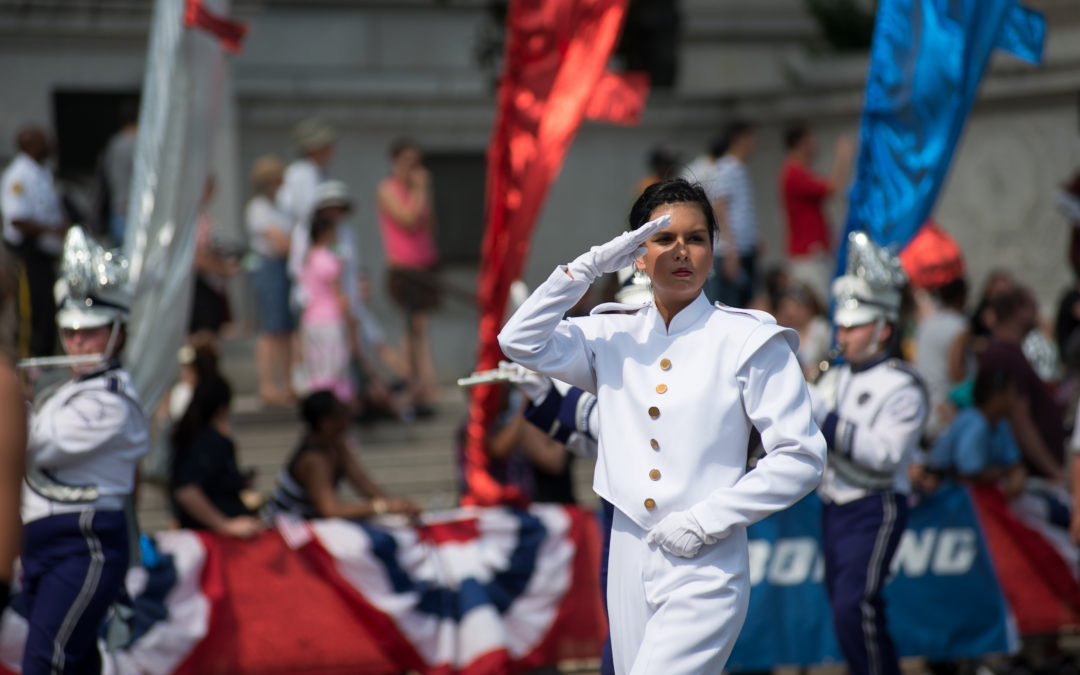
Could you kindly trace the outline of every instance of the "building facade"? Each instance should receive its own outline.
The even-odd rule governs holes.
[[[354,217],[375,291],[375,309],[393,336],[400,323],[384,299],[381,246],[374,218],[374,186],[387,171],[386,150],[392,139],[407,135],[425,147],[434,178],[447,283],[454,290],[436,319],[436,360],[444,377],[468,372],[475,338],[475,313],[467,298],[474,288],[483,212],[484,154],[495,114],[494,65],[484,65],[479,54],[497,44],[498,28],[485,0],[235,0],[233,14],[251,27],[242,53],[231,58],[213,170],[219,186],[214,209],[224,237],[242,239],[240,213],[247,196],[247,168],[255,157],[271,151],[291,158],[290,130],[298,120],[316,115],[338,127],[340,138],[331,174],[349,184],[358,202]],[[583,124],[537,223],[525,280],[535,285],[554,266],[620,231],[651,147],[665,142],[687,160],[700,153],[730,118],[743,116],[760,124],[760,148],[749,163],[768,260],[777,260],[785,246],[776,183],[782,153],[781,131],[792,118],[806,121],[818,131],[824,172],[837,136],[856,133],[867,61],[865,53],[844,56],[829,49],[801,0],[681,0],[674,87],[653,92],[639,127]],[[1045,66],[1038,68],[996,55],[934,215],[962,243],[972,282],[977,285],[990,268],[1007,267],[1036,289],[1046,313],[1072,278],[1064,259],[1069,225],[1054,208],[1053,191],[1080,166],[1080,7],[1070,0],[1028,0],[1046,13],[1049,27]],[[109,135],[111,100],[140,89],[151,3],[137,0],[37,1],[0,3],[0,135],[0,160],[11,156],[14,130],[24,122],[42,122],[58,134],[62,178],[84,195],[93,158]],[[842,223],[844,199],[836,199],[831,214],[834,227]]]

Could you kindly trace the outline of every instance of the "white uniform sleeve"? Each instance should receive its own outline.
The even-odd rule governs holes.
[[[498,337],[503,352],[511,359],[536,372],[546,375],[595,394],[597,387],[593,357],[582,328],[577,322],[562,319],[563,315],[577,303],[590,286],[585,280],[570,278],[564,267],[560,266],[530,296],[504,326]]]
[[[914,382],[894,392],[885,403],[871,425],[856,425],[840,416],[836,421],[833,450],[847,456],[858,465],[878,471],[887,472],[895,470],[909,458],[918,444],[928,410],[925,396],[920,386]]]
[[[732,527],[749,525],[796,502],[819,485],[824,468],[826,448],[824,439],[813,419],[809,394],[797,359],[781,327],[765,324],[754,330],[742,351],[737,379],[741,386],[745,411],[760,435],[766,454],[755,467],[732,486],[716,490],[690,510],[708,536],[719,538],[726,536]]]
[[[49,414],[35,414],[31,419],[28,444],[29,459],[32,465],[44,468],[61,468],[73,463],[84,461],[88,455],[108,449],[109,442],[121,432],[127,423],[130,412],[130,405],[124,397],[104,391],[84,391],[75,394],[65,404]]]

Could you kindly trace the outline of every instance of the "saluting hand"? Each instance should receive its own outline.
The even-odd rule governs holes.
[[[615,272],[630,265],[635,259],[644,255],[646,250],[644,245],[654,234],[670,226],[670,215],[665,215],[648,222],[635,230],[625,232],[604,244],[595,246],[577,258],[567,266],[567,271],[573,279],[582,279],[591,283],[604,274]]]

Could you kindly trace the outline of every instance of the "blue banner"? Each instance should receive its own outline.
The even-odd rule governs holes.
[[[1009,652],[1017,640],[969,497],[963,488],[949,484],[913,508],[893,562],[894,577],[885,590],[889,630],[901,655],[938,659],[954,659]],[[748,617],[728,664],[729,671],[763,671],[785,665],[802,666],[843,661],[832,626],[832,618],[823,584],[824,568],[820,539],[821,501],[812,494],[798,504],[749,528],[750,569],[752,587]]]
[[[848,232],[865,230],[878,245],[903,247],[929,217],[944,180],[991,54],[997,47],[1033,63],[1041,63],[1046,24],[1041,14],[1020,6],[1016,0],[882,0],[878,6],[859,138],[860,143],[845,232],[838,251],[838,269],[844,270]]]

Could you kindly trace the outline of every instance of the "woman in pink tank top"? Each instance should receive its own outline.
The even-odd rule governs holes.
[[[437,398],[437,383],[428,339],[428,314],[439,304],[439,285],[436,273],[438,254],[434,241],[435,222],[432,202],[430,173],[422,164],[422,156],[417,144],[401,138],[392,144],[390,150],[390,175],[380,182],[377,189],[377,215],[388,266],[388,290],[394,302],[405,313],[406,325],[403,348],[409,363],[410,388],[418,415],[430,414],[432,402]]]

